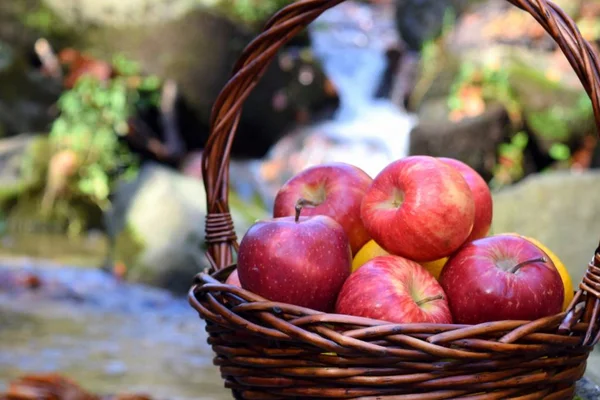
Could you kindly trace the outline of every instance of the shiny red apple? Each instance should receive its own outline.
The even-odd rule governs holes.
[[[229,275],[225,282],[225,284],[233,285],[236,286],[241,287],[241,283],[240,282],[238,272],[236,268],[230,275]]]
[[[439,160],[429,156],[410,156],[391,163],[378,174],[365,195],[361,207],[362,220],[367,231],[376,242],[389,253],[407,258],[419,262],[433,261],[449,256],[463,244],[470,234],[474,223],[475,205],[471,190],[460,172]]]
[[[283,302],[326,312],[333,310],[339,291],[350,273],[352,257],[347,236],[342,226],[330,217],[322,215],[304,216],[283,217],[260,221],[251,226],[240,242],[238,253],[237,270],[242,287],[272,301]]]
[[[382,320],[395,323],[452,323],[452,316],[442,288],[433,275],[418,263],[398,256],[388,255],[372,258],[346,280],[338,296],[335,311],[337,313]]]
[[[493,199],[488,185],[481,175],[468,165],[457,159],[440,157],[439,160],[457,169],[466,181],[471,190],[475,204],[475,213],[473,229],[466,241],[467,242],[486,237],[489,232],[492,223],[493,213]]]
[[[285,183],[275,195],[273,217],[294,216],[297,201],[302,198],[313,207],[305,207],[302,214],[306,216],[317,215],[327,215],[342,225],[348,237],[353,254],[357,253],[360,249],[370,238],[363,225],[360,215],[360,205],[365,194],[373,179],[360,168],[346,163],[328,163],[310,167],[300,172]]]
[[[511,235],[496,235],[477,240],[466,244],[449,259],[442,271],[439,281],[447,295],[451,311],[456,323],[475,324],[500,320],[533,320],[561,312],[564,298],[564,289],[560,275],[551,260],[545,252],[526,239]]]

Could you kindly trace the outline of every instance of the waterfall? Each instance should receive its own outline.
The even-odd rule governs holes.
[[[348,1],[327,10],[308,27],[313,53],[336,88],[340,102],[339,109],[330,120],[306,126],[288,134],[273,147],[265,159],[247,163],[232,163],[231,175],[237,177],[233,183],[238,193],[245,199],[250,199],[257,191],[263,203],[270,209],[275,194],[284,182],[302,170],[314,165],[330,162],[345,162],[355,165],[374,177],[388,164],[409,154],[410,133],[417,122],[417,117],[386,98],[380,98],[376,95],[387,68],[386,52],[400,42],[396,28],[393,12],[381,5],[367,4]]]
[[[355,164],[374,176],[391,161],[408,156],[409,150],[410,132],[417,122],[415,116],[400,108],[388,99],[376,97],[376,92],[386,68],[386,50],[398,41],[393,14],[389,12],[385,13],[375,5],[347,2],[327,10],[308,28],[315,56],[320,60],[326,73],[337,89],[340,99],[340,107],[333,119],[322,124],[319,129],[320,133],[336,144],[328,149],[327,161],[343,161]]]

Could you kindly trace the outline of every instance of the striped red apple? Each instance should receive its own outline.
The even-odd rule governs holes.
[[[463,244],[472,232],[475,216],[475,202],[469,185],[458,170],[433,157],[427,156],[410,156],[391,163],[378,174],[364,196],[361,206],[361,215],[364,226],[371,237],[383,248],[390,253],[418,262],[429,262],[449,256]]]
[[[360,168],[346,163],[326,163],[307,168],[290,179],[279,189],[274,200],[273,217],[293,216],[295,212],[295,206],[299,199],[305,199],[310,205],[304,208],[303,216],[324,215],[333,219],[343,227],[349,239],[353,254],[357,253],[360,249],[370,238],[363,225],[360,213],[360,207],[364,196],[372,181],[371,177]]]
[[[488,185],[481,175],[464,162],[451,158],[440,157],[439,160],[457,169],[462,175],[471,190],[475,204],[475,212],[473,229],[466,241],[467,242],[486,237],[489,232],[492,223],[493,215],[493,199]]]

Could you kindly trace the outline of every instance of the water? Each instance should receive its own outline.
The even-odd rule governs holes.
[[[203,323],[184,298],[175,297],[164,291],[118,281],[98,270],[59,266],[47,263],[32,265],[27,261],[16,262],[0,262],[0,393],[10,380],[27,373],[59,372],[68,376],[88,390],[103,394],[129,392],[146,393],[157,399],[231,399],[228,391],[224,389],[217,368],[212,365],[213,352],[206,342]],[[30,271],[41,278],[44,286],[36,290],[6,290],[6,271]]]
[[[336,88],[340,99],[340,106],[332,119],[299,128],[288,134],[273,147],[265,159],[245,163],[241,169],[231,173],[233,187],[240,193],[250,185],[270,210],[275,195],[283,183],[307,167],[329,162],[339,161],[357,165],[374,178],[390,162],[409,156],[410,133],[417,122],[417,117],[386,98],[377,98],[376,93],[387,67],[386,52],[391,48],[397,47],[400,41],[389,5],[366,4],[348,1],[327,10],[308,27],[313,54],[322,64],[325,72]]]
[[[137,285],[121,283],[97,270],[68,267],[40,262],[33,266],[26,260],[6,262],[0,260],[0,393],[9,381],[27,373],[59,372],[74,380],[86,390],[99,394],[128,393],[149,394],[153,399],[190,400],[220,400],[231,399],[229,392],[223,388],[217,367],[212,365],[213,353],[207,344],[203,324],[184,299],[175,297],[163,291]],[[44,284],[37,290],[18,290],[7,282],[7,271],[13,276],[15,271],[26,271],[39,277]],[[600,389],[587,378],[578,383],[578,392],[584,400],[599,399]]]
[[[328,159],[354,163],[373,176],[391,161],[405,157],[409,154],[410,132],[417,122],[416,117],[387,99],[376,97],[376,92],[387,67],[386,51],[397,45],[399,40],[392,12],[386,5],[375,5],[346,2],[324,12],[309,28],[314,54],[321,62],[326,73],[336,87],[340,98],[340,107],[333,120],[322,124],[318,129],[329,139],[337,143],[328,150]]]

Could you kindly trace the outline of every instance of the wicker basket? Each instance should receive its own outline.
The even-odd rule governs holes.
[[[203,170],[207,196],[206,238],[212,270],[197,275],[189,292],[189,303],[206,322],[209,343],[216,354],[214,362],[219,367],[226,386],[239,399],[323,398],[406,399],[569,399],[574,397],[575,384],[584,374],[588,355],[600,338],[600,248],[596,250],[582,283],[566,312],[536,321],[503,321],[478,325],[393,324],[375,320],[323,313],[314,310],[268,301],[246,290],[222,283],[235,267],[233,253],[239,248],[228,206],[228,167],[229,153],[243,104],[279,48],[326,10],[344,0],[300,0],[286,7],[272,17],[261,34],[247,46],[234,68],[234,73],[215,103],[211,123],[211,135],[205,147]],[[508,0],[514,5],[530,13],[558,43],[592,100],[596,119],[600,126],[600,76],[598,59],[571,19],[554,4],[546,0]]]

